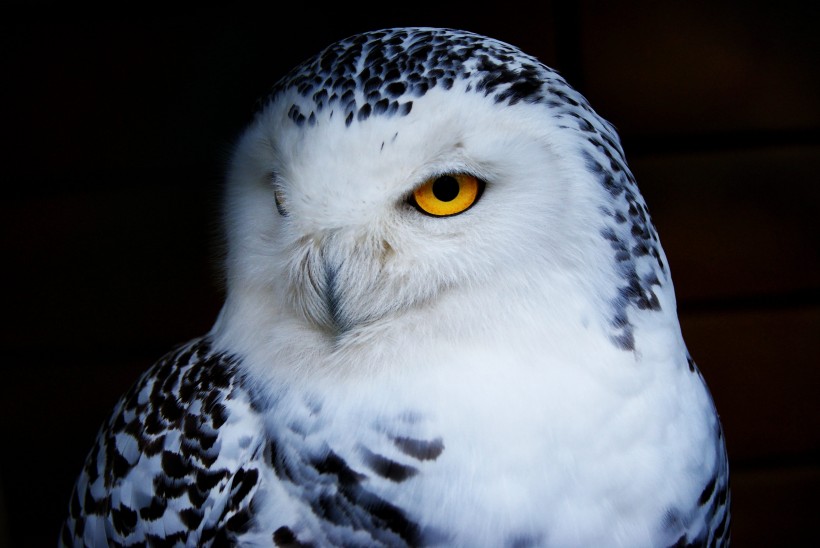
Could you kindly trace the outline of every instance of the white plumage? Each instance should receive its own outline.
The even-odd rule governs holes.
[[[66,545],[136,544],[241,545],[663,546],[729,544],[728,466],[720,424],[707,389],[681,338],[667,260],[613,129],[558,74],[510,45],[463,31],[411,27],[366,33],[334,44],[281,79],[238,144],[229,176],[226,209],[228,291],[225,305],[211,332],[169,354],[142,377],[105,425],[77,484],[61,541]]]

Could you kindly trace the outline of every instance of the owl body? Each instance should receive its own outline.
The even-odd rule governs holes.
[[[556,73],[510,45],[463,31],[420,28],[376,31],[335,43],[282,79],[236,147],[226,194],[227,298],[212,332],[164,357],[125,397],[101,433],[77,485],[62,538],[64,544],[168,542],[197,545],[373,546],[661,546],[729,543],[728,468],[721,426],[708,391],[682,340],[667,261],[613,129]]]

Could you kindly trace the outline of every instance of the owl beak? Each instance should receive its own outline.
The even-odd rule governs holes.
[[[324,278],[322,297],[327,320],[327,325],[334,331],[337,336],[342,334],[351,329],[352,323],[349,318],[344,312],[340,295],[340,287],[339,280],[340,266],[335,264],[323,255],[322,259]]]
[[[381,259],[373,254],[373,250],[358,239],[338,232],[329,232],[320,237],[312,238],[293,273],[297,275],[292,281],[299,306],[309,322],[325,331],[330,336],[338,339],[363,324],[368,323],[379,315],[373,315],[374,303],[378,298],[377,284],[373,279],[379,277],[381,270]]]
[[[303,295],[308,299],[305,309],[310,320],[318,326],[326,330],[334,337],[338,337],[353,328],[355,322],[345,308],[344,257],[332,251],[337,247],[333,238],[324,238],[319,246],[314,247],[310,260],[302,265],[306,270],[301,282],[308,282]]]

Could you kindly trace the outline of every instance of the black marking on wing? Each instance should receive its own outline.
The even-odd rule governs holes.
[[[111,509],[111,520],[117,532],[124,536],[126,536],[132,532],[136,526],[138,515],[135,511],[127,507],[121,506],[120,507]]]
[[[691,356],[687,354],[687,362],[690,372],[694,373],[696,370],[696,366],[694,361],[691,357]]]
[[[394,482],[400,483],[414,476],[418,473],[418,469],[411,466],[405,465],[372,452],[363,447],[361,449],[366,465],[379,476]]]
[[[416,546],[421,543],[422,537],[419,525],[410,520],[401,509],[368,491],[364,486],[367,477],[351,468],[344,459],[331,450],[320,456],[311,457],[283,442],[271,440],[267,446],[266,457],[280,479],[298,485],[310,484],[310,490],[303,493],[314,513],[329,524],[358,531],[366,531],[372,536],[374,545],[398,546]],[[282,532],[282,539],[288,538]]]
[[[274,531],[272,537],[275,545],[282,548],[309,548],[313,545],[310,544],[299,542],[296,536],[290,528],[283,526]]]
[[[717,481],[717,477],[718,476],[714,475],[704,488],[698,500],[698,505],[702,506],[711,499],[712,495],[714,492]]]
[[[212,352],[209,339],[201,338],[190,342],[165,356],[142,376],[119,402],[111,418],[102,428],[79,477],[69,503],[69,514],[61,530],[60,543],[65,546],[82,546],[88,527],[108,532],[108,544],[121,546],[189,544],[235,543],[238,534],[248,530],[253,522],[252,496],[260,475],[251,465],[233,471],[213,466],[219,455],[218,433],[229,417],[224,402],[234,397],[237,390],[244,390],[236,374],[235,360],[229,356]],[[187,529],[162,537],[150,532],[151,524],[160,523],[169,512],[174,512]],[[210,498],[215,492],[227,489],[227,504],[205,521]],[[141,466],[141,474],[148,473],[149,482],[136,485],[134,491],[143,494],[132,496],[124,482],[133,481],[129,475],[136,466]]]
[[[677,509],[668,510],[663,526],[669,531],[686,530],[671,547],[698,547],[702,546],[717,547],[730,546],[731,512],[731,500],[728,461],[723,440],[722,428],[718,422],[715,434],[715,439],[717,448],[715,469],[712,475],[705,483],[693,509],[687,513]],[[698,521],[690,523],[693,519]]]
[[[661,311],[661,305],[655,289],[663,285],[660,277],[667,271],[661,256],[660,241],[634,177],[627,166],[613,129],[607,125],[593,124],[581,124],[580,130],[588,134],[582,141],[580,152],[585,161],[587,169],[607,192],[610,203],[600,209],[604,222],[599,234],[610,244],[614,266],[621,279],[617,294],[612,301],[613,312],[609,323],[615,329],[611,339],[620,348],[631,351],[635,349],[633,326],[628,318],[627,311],[632,308],[642,311]],[[640,266],[647,264],[652,268],[644,275],[639,274]],[[573,113],[565,114],[566,107],[555,107],[563,110],[560,115],[573,117]]]
[[[441,438],[437,438],[429,441],[403,437],[394,437],[393,441],[397,448],[407,455],[423,461],[428,460],[435,460],[440,456],[444,449],[444,445]]]

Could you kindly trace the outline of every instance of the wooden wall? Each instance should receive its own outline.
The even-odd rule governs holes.
[[[811,537],[813,520],[820,514],[820,426],[818,357],[820,266],[820,78],[818,74],[818,10],[801,3],[630,2],[570,2],[498,5],[495,10],[415,6],[350,9],[306,8],[303,14],[285,16],[272,7],[253,12],[201,10],[185,13],[104,15],[79,12],[11,11],[0,24],[2,59],[3,192],[0,213],[4,320],[0,420],[4,450],[0,452],[0,534],[17,546],[53,546],[76,474],[98,428],[117,399],[142,370],[173,345],[208,330],[220,306],[218,197],[225,163],[235,137],[249,119],[254,103],[285,70],[331,41],[362,30],[405,24],[463,27],[514,43],[562,71],[622,133],[628,158],[650,208],[672,267],[685,339],[709,383],[724,422],[733,469],[734,535],[737,546],[799,545]]]

